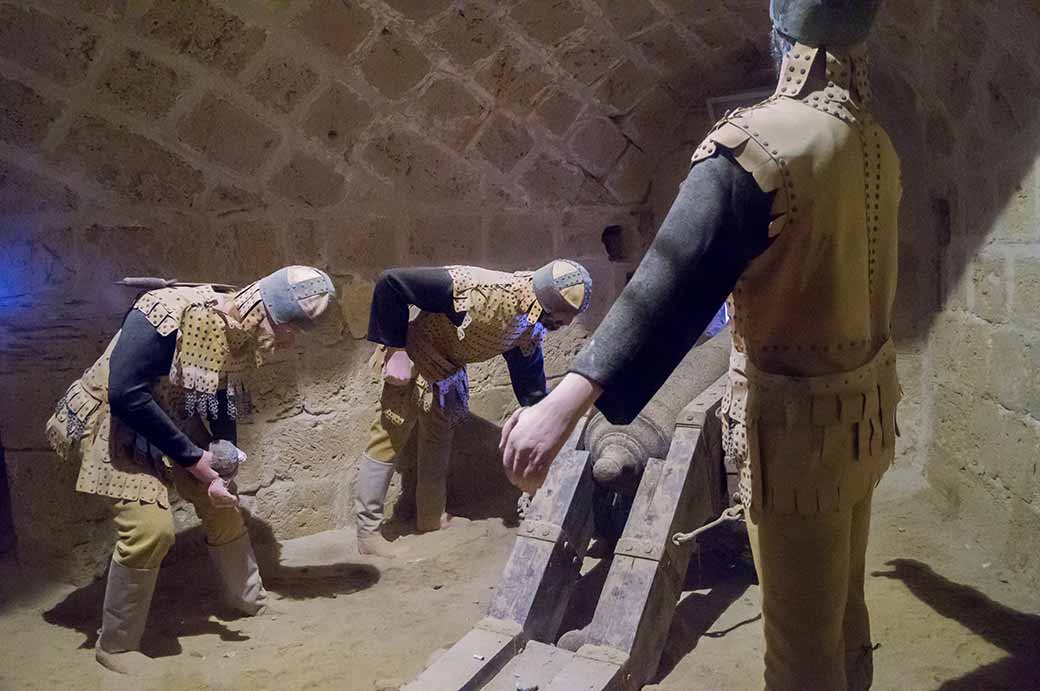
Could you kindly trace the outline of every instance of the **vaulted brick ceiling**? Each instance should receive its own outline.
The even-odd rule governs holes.
[[[255,203],[266,192],[315,208],[342,201],[356,162],[379,178],[392,177],[421,159],[428,169],[451,170],[448,181],[420,180],[404,191],[421,199],[472,201],[494,189],[532,203],[573,202],[598,196],[625,204],[640,201],[646,172],[685,110],[716,91],[758,79],[768,21],[762,2],[688,2],[676,0],[522,0],[518,2],[416,0],[219,2],[215,0],[81,0],[77,2],[3,3],[0,14],[0,55],[12,64],[2,85],[10,99],[29,112],[5,128],[5,139],[18,145],[42,147],[76,192],[65,192],[25,171],[25,184],[59,205],[75,205],[79,196],[208,209],[218,214]],[[30,76],[34,91],[17,79],[24,68]],[[478,193],[477,177],[492,181]]]

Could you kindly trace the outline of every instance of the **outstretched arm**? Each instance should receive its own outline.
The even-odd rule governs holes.
[[[557,452],[592,401],[612,423],[627,424],[634,419],[696,342],[751,260],[767,248],[771,197],[760,190],[753,177],[722,153],[694,166],[639,268],[574,363],[568,376],[539,405],[515,413],[504,429],[501,442],[504,463],[511,478],[524,478],[524,484],[540,483]]]

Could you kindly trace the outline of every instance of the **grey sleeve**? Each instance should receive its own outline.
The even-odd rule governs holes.
[[[697,340],[734,287],[749,262],[767,248],[772,196],[761,191],[752,176],[722,152],[693,166],[645,257],[602,323],[576,358],[571,370],[601,385],[603,392],[595,405],[613,424],[629,424],[655,394]]]

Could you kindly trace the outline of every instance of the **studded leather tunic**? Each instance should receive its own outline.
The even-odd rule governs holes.
[[[112,414],[109,401],[110,359],[121,334],[117,333],[110,342],[102,356],[68,388],[46,426],[48,441],[62,459],[80,464],[76,488],[84,493],[169,506],[169,498],[164,478],[167,459],[149,442]],[[216,297],[211,288],[203,286],[167,288],[144,293],[135,303],[133,309],[142,314],[161,336],[170,335],[179,329],[181,316],[189,306],[209,303]],[[209,433],[197,416],[186,415],[182,391],[163,378],[152,386],[152,396],[172,422],[198,445],[206,445]]]
[[[448,266],[453,283],[453,306],[456,313],[465,315],[458,326],[447,314],[421,312],[408,328],[406,349],[420,376],[420,391],[427,389],[445,410],[452,423],[457,423],[468,412],[468,383],[465,366],[470,363],[482,362],[517,348],[526,357],[540,352],[545,329],[538,321],[543,310],[534,295],[531,274],[527,272],[508,273],[467,266]]]
[[[766,192],[774,193],[769,248],[747,266],[731,295],[734,350],[731,361],[730,389],[722,405],[729,449],[743,464],[742,499],[757,508],[809,513],[852,505],[873,486],[892,460],[895,440],[895,407],[900,396],[891,337],[892,308],[896,286],[899,204],[901,195],[899,160],[887,135],[870,113],[865,53],[838,55],[798,44],[786,55],[776,93],[761,104],[729,114],[714,128],[692,157],[695,165],[721,147],[730,152]],[[825,450],[835,448],[838,433],[851,434],[850,463],[824,462]],[[784,468],[785,458],[804,454],[811,448],[821,456],[806,466]],[[816,445],[794,444],[796,427],[817,435]],[[788,434],[775,433],[778,425]]]

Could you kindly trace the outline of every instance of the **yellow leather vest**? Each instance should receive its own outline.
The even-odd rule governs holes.
[[[465,313],[464,322],[458,327],[444,314],[421,313],[409,326],[406,349],[420,375],[432,383],[449,379],[470,363],[482,362],[517,347],[529,354],[541,344],[545,329],[537,322],[543,310],[534,295],[531,274],[527,272],[507,273],[466,266],[449,266],[448,270],[453,280],[454,310]]]
[[[720,121],[693,155],[694,165],[724,147],[773,199],[770,247],[750,263],[731,294],[734,348],[730,372],[730,389],[722,405],[729,449],[743,464],[742,500],[754,508],[807,513],[849,506],[867,493],[891,462],[894,446],[894,412],[899,395],[890,338],[897,269],[898,213],[901,194],[899,161],[889,138],[867,109],[870,101],[865,52],[838,55],[798,44],[785,57],[776,94],[756,106],[735,111]],[[798,426],[818,432],[811,443],[789,431]],[[787,457],[818,456],[808,469]],[[839,427],[847,445],[834,443]],[[788,434],[775,433],[779,424]],[[844,453],[847,463],[834,460]]]
[[[108,394],[110,356],[119,337],[118,332],[110,342],[102,356],[69,387],[46,425],[47,440],[61,458],[80,464],[76,490],[84,493],[169,506],[168,490],[163,480],[163,463],[157,463],[147,454],[135,449],[138,445],[137,435],[111,415]],[[216,297],[211,287],[203,286],[166,288],[147,292],[138,298],[133,308],[143,313],[162,336],[178,331],[183,311],[191,304],[206,304]],[[205,446],[207,433],[199,418],[185,414],[182,394],[164,377],[152,387],[155,399],[175,424],[198,444]]]

